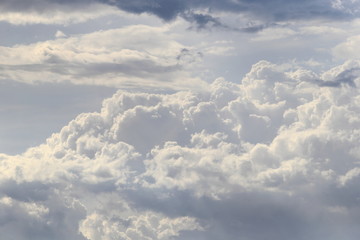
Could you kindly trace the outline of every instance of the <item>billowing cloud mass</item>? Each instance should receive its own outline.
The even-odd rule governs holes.
[[[131,93],[119,91],[111,98],[104,101],[100,112],[81,114],[43,144],[16,156],[0,155],[0,232],[3,239],[77,239],[85,240],[136,239],[250,239],[254,240],[267,239],[325,239],[334,240],[339,239],[354,240],[358,238],[360,217],[358,184],[360,176],[360,131],[359,63],[355,60],[329,70],[320,75],[305,69],[287,69],[265,61],[257,62],[239,85],[219,78],[205,91],[182,91],[172,94]]]

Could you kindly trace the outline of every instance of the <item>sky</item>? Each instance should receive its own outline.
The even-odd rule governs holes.
[[[61,240],[65,239],[78,240],[283,240],[357,240],[359,235],[360,209],[360,97],[360,2],[355,0],[108,0],[2,0],[0,4],[0,184],[0,233],[2,238],[16,240]]]

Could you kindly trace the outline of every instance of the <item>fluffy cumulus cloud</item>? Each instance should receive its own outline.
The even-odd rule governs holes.
[[[184,88],[206,85],[200,80],[191,76],[189,69],[201,62],[201,54],[172,39],[166,26],[162,27],[153,27],[142,25],[134,25],[126,27],[80,35],[75,35],[68,37],[62,32],[57,33],[58,39],[34,43],[29,45],[17,45],[10,47],[0,47],[2,54],[0,58],[0,80],[13,80],[26,83],[47,82],[70,82],[74,84],[97,85],[128,88],[143,87]]]
[[[81,114],[58,133],[53,134],[45,143],[16,156],[0,155],[0,231],[5,239],[76,239],[87,240],[134,239],[254,239],[331,239],[356,240],[360,234],[357,224],[360,220],[359,197],[360,120],[359,75],[356,61],[336,67],[320,75],[305,69],[287,69],[262,60],[255,64],[239,85],[217,78],[206,91],[182,91],[172,94],[131,93],[119,91],[111,98],[104,101],[101,111]]]

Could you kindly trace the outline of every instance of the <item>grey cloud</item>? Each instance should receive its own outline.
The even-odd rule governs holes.
[[[357,78],[359,78],[360,68],[351,68],[353,69],[348,69],[342,72],[337,76],[336,77],[334,82],[339,84],[337,86],[341,84],[346,84],[350,86],[351,87],[356,87],[355,80]]]
[[[137,190],[128,190],[123,193],[132,204],[132,207],[141,210],[150,209],[154,211],[161,212],[171,217],[179,216],[190,216],[195,217],[205,224],[212,226],[205,233],[193,233],[187,236],[197,236],[197,239],[217,239],[221,238],[238,239],[240,234],[242,239],[262,239],[266,238],[275,239],[294,239],[301,240],[321,238],[336,239],[343,237],[350,239],[356,239],[356,231],[353,230],[360,216],[358,212],[348,219],[336,219],[336,213],[327,211],[323,206],[325,203],[336,208],[339,204],[353,207],[356,212],[356,201],[350,203],[345,201],[355,201],[357,193],[351,193],[348,189],[324,186],[324,192],[319,192],[320,196],[315,196],[316,200],[299,189],[293,197],[287,194],[256,191],[248,191],[241,189],[233,189],[233,193],[223,195],[220,200],[205,196],[199,197],[194,196],[195,192],[173,190],[171,195],[163,194],[165,189]],[[329,227],[337,230],[329,232]],[[323,217],[322,222],[318,220],[319,216]]]
[[[50,8],[55,6],[60,7],[71,7],[71,6],[80,8],[86,4],[93,2],[92,0],[78,0],[74,1],[68,0],[31,0],[27,1],[15,0],[3,0],[5,1],[1,1],[0,6],[4,9],[14,11],[36,11],[40,12],[42,11],[51,10]]]
[[[300,1],[290,0],[292,1],[282,0],[269,1],[259,0],[254,1],[246,0],[236,0],[238,1],[226,0],[217,1],[211,0],[150,0],[136,0],[132,1],[120,0],[84,0],[70,1],[52,0],[30,1],[22,2],[24,1],[1,1],[0,6],[4,9],[15,11],[36,11],[41,12],[53,9],[54,7],[68,9],[80,9],[84,6],[94,3],[101,3],[111,5],[128,12],[136,14],[147,13],[154,15],[166,21],[170,21],[179,16],[195,24],[196,28],[200,29],[205,27],[237,28],[237,26],[229,27],[214,16],[220,12],[225,12],[237,14],[245,14],[249,19],[262,21],[264,25],[296,19],[304,20],[313,19],[342,20],[347,20],[359,17],[358,10],[359,6],[356,1],[349,2],[339,1],[336,5],[334,1],[326,0],[317,0],[313,1],[307,0]],[[250,32],[255,29],[249,29]]]
[[[189,11],[180,15],[186,20],[192,24],[193,25],[188,28],[191,29],[195,29],[199,31],[202,30],[207,30],[216,29],[220,30],[240,32],[247,33],[256,33],[261,31],[266,28],[272,27],[279,26],[279,25],[275,23],[253,24],[251,22],[247,23],[244,27],[240,27],[232,26],[223,22],[220,18],[211,16],[211,14],[196,13]]]
[[[359,72],[360,68],[350,68],[352,69],[347,69],[341,72],[337,75],[335,76],[333,80],[325,81],[321,79],[314,79],[308,80],[311,82],[323,87],[341,87],[342,85],[346,85],[350,87],[355,88],[357,87],[355,81],[360,76]]]
[[[130,2],[120,0],[110,1],[101,0],[105,3],[115,5],[124,10],[135,13],[148,13],[153,14],[167,21],[173,19],[178,16],[184,16],[186,20],[195,21],[198,25],[198,27],[202,27],[204,23],[210,23],[216,27],[222,25],[218,20],[211,16],[211,13],[220,12],[242,13],[247,14],[256,19],[263,20],[267,22],[274,22],[291,20],[296,19],[326,19],[331,20],[348,19],[358,17],[357,14],[351,13],[354,8],[358,7],[357,3],[347,5],[343,4],[337,7],[330,1],[319,0],[313,1],[308,0],[298,1],[289,1],[283,0],[269,1],[259,0],[253,1],[245,0],[229,1],[231,0],[214,1],[198,0],[194,1],[166,0],[143,1],[139,0]],[[192,13],[195,10],[204,10],[209,12],[209,14],[196,14]],[[189,17],[188,11],[191,13]]]
[[[80,205],[74,202],[71,204],[72,199],[68,198],[67,201],[59,194],[54,191],[55,187],[35,181],[34,182],[18,183],[11,181],[9,182],[2,182],[0,185],[1,192],[0,213],[0,229],[2,236],[7,239],[25,240],[26,239],[40,239],[38,240],[54,239],[58,240],[63,239],[86,240],[78,231],[79,220],[83,218],[86,210]]]
[[[191,29],[202,30],[206,30],[217,29],[222,30],[233,31],[249,33],[255,33],[267,28],[271,25],[277,25],[275,24],[258,24],[256,25],[246,24],[250,26],[242,27],[237,27],[231,26],[222,22],[220,18],[218,18],[214,17],[209,14],[197,13],[191,12],[187,12],[180,15],[186,20],[192,24],[193,25],[189,28]]]
[[[49,191],[51,187],[41,182],[31,182],[17,183],[14,181],[6,181],[8,182],[3,182],[0,187],[0,191],[3,195],[8,196],[14,199],[25,202],[40,201],[44,201],[48,199],[48,191]]]
[[[141,0],[127,1],[123,1],[101,0],[99,1],[108,4],[114,5],[126,11],[139,14],[142,13],[150,13],[155,15],[165,20],[171,20],[177,16],[180,13],[184,12],[188,7],[188,2],[184,1],[176,0],[155,0],[145,1]]]
[[[196,52],[192,50],[185,48],[184,47],[176,57],[176,59],[179,65],[188,64],[192,64],[201,61],[204,56],[205,55],[201,52],[200,51]]]
[[[214,17],[209,14],[204,14],[189,12],[185,12],[187,13],[183,13],[181,16],[188,21],[194,24],[194,26],[197,30],[206,29],[216,28],[228,30],[232,28],[222,23],[219,19]]]
[[[252,24],[246,27],[235,29],[241,32],[251,33],[255,33],[260,31],[266,28],[278,26],[277,24],[273,23],[271,24]]]

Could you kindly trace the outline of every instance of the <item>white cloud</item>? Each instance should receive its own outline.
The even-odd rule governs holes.
[[[80,230],[88,239],[98,239],[109,240],[114,238],[128,240],[137,239],[142,240],[154,239],[161,240],[172,239],[180,235],[180,231],[188,230],[187,231],[201,230],[201,228],[197,222],[193,218],[185,217],[181,217],[173,219],[165,217],[161,215],[149,212],[142,215],[129,217],[120,221],[113,218],[120,218],[121,215],[117,216],[109,215],[93,214],[89,216],[82,222]]]
[[[300,32],[303,34],[312,35],[338,35],[342,34],[342,35],[346,34],[346,31],[343,29],[339,27],[330,26],[322,25],[311,25],[309,26],[305,26],[300,28]]]
[[[126,88],[147,87],[168,88],[172,89],[200,87],[207,85],[197,78],[192,77],[189,70],[195,66],[193,61],[186,61],[179,57],[186,47],[166,35],[167,27],[153,27],[141,25],[135,25],[127,27],[81,35],[77,35],[26,45],[18,45],[11,47],[1,47],[2,55],[0,59],[1,79],[9,79],[26,83],[43,82],[70,82],[76,84],[101,85]],[[197,53],[188,52],[187,57],[193,58],[198,61]]]
[[[346,39],[347,40],[343,42],[334,47],[332,50],[333,55],[337,58],[342,60],[351,59],[358,59],[359,57],[360,50],[359,46],[360,40],[360,35],[355,35],[357,36],[352,36]]]
[[[297,34],[296,33],[294,30],[287,28],[268,28],[258,33],[256,37],[252,38],[253,41],[271,41],[291,37]]]
[[[44,145],[33,148],[18,156],[0,155],[0,169],[2,173],[0,180],[0,208],[1,232],[16,239],[28,239],[30,235],[40,239],[88,239],[93,240],[122,239],[235,239],[240,235],[247,239],[292,239],[296,233],[297,239],[312,239],[319,238],[356,240],[359,233],[357,225],[360,214],[358,210],[358,191],[360,131],[360,107],[357,72],[351,72],[356,75],[348,79],[348,62],[321,75],[305,69],[289,69],[264,61],[254,65],[239,85],[218,78],[206,91],[182,91],[172,94],[133,93],[118,91],[112,98],[105,100],[101,112],[81,114],[58,133],[53,134]]]
[[[62,38],[67,37],[66,34],[59,30],[55,33],[55,37],[58,38]]]
[[[92,3],[84,5],[79,8],[79,6],[73,5],[63,5],[58,3],[46,2],[48,1],[38,4],[43,6],[39,7],[47,9],[36,9],[35,5],[34,7],[29,6],[24,12],[24,9],[7,9],[6,4],[2,7],[0,3],[0,9],[2,9],[2,13],[0,17],[0,21],[7,22],[14,25],[45,24],[59,24],[66,25],[76,23],[85,22],[89,20],[98,18],[103,16],[120,14],[119,10],[113,7],[107,6],[102,4]]]

